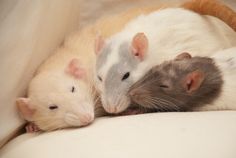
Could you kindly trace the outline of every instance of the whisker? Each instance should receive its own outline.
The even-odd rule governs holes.
[[[172,102],[168,100],[163,99],[154,97],[148,98],[153,101],[152,102],[157,104],[158,106],[158,104],[162,106],[163,107],[164,105],[164,108],[168,110],[172,110],[174,107],[175,110],[179,110],[179,107],[175,104]]]

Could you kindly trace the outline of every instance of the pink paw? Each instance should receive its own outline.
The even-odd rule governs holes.
[[[33,123],[28,123],[25,127],[27,133],[39,132],[40,130],[37,125],[36,125]]]

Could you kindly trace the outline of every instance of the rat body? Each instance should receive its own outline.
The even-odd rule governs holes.
[[[180,60],[178,58],[174,60],[168,61],[154,67],[141,79],[132,86],[129,92],[132,101],[147,109],[152,110],[154,109],[158,111],[191,111],[214,110],[236,110],[236,106],[234,104],[236,100],[233,96],[236,92],[236,86],[235,82],[236,76],[236,48],[231,48],[226,50],[218,52],[211,58],[205,57],[196,57],[182,56]]]
[[[159,64],[165,60],[170,60],[174,56],[185,51],[190,52],[194,55],[204,56],[213,54],[217,51],[234,46],[236,43],[236,33],[223,22],[213,17],[203,16],[181,8],[167,8],[145,15],[140,16],[134,19],[129,23],[125,27],[122,31],[105,40],[100,36],[96,39],[95,46],[95,53],[97,54],[96,75],[97,88],[100,93],[103,106],[106,111],[110,113],[120,113],[129,107],[131,102],[128,92],[130,87],[137,81],[153,66]]]

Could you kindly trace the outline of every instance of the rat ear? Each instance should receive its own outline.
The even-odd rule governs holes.
[[[21,115],[24,119],[28,121],[32,121],[33,114],[35,113],[36,109],[32,108],[33,107],[29,104],[29,100],[31,99],[27,98],[20,98],[16,99],[16,104]]]
[[[76,79],[80,79],[84,77],[86,74],[86,73],[85,69],[81,67],[81,63],[80,63],[79,59],[73,58],[69,63],[67,66],[65,72],[66,70],[66,73],[76,78]]]
[[[101,35],[97,35],[97,37],[95,39],[95,45],[94,46],[95,54],[98,55],[102,52],[101,51],[103,48],[105,44],[105,40],[104,39]]]
[[[176,56],[174,60],[180,60],[187,59],[191,59],[192,57],[188,52],[184,52],[182,53],[177,56]]]
[[[85,69],[80,66],[81,65],[78,59],[74,58],[69,62],[69,63],[66,68],[65,72],[70,75],[71,75],[77,79],[79,79],[83,78],[86,74],[86,73]]]
[[[204,73],[198,70],[195,71],[190,73],[185,77],[183,84],[184,87],[188,93],[191,93],[196,90],[200,87],[205,78],[205,77]]]
[[[148,47],[148,40],[145,34],[143,33],[138,33],[133,37],[132,44],[132,50],[131,50],[133,55],[138,57],[141,61],[143,60],[146,53],[147,53]]]

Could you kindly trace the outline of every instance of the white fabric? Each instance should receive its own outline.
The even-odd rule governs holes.
[[[236,111],[223,111],[221,112],[195,112],[189,113],[161,113],[147,114],[132,116],[126,116],[110,118],[101,118],[97,120],[89,126],[84,128],[59,131],[37,135],[27,134],[20,136],[14,140],[3,149],[0,154],[0,158],[17,158],[21,157],[28,158],[63,158],[67,157],[90,158],[145,158],[143,157],[152,158],[225,158],[236,158]]]

